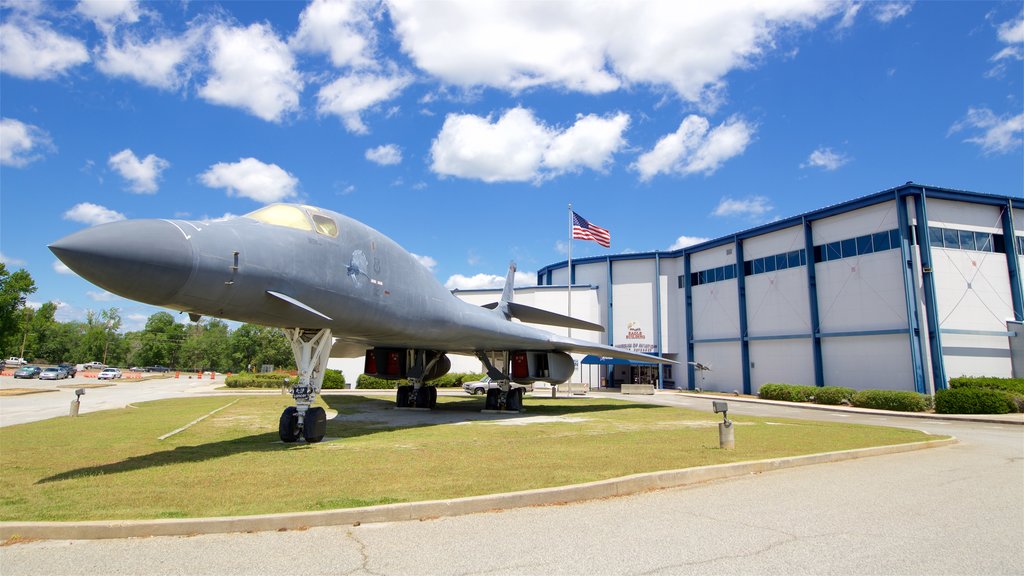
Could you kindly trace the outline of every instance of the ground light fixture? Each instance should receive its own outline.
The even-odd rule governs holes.
[[[712,402],[714,413],[723,413],[723,422],[719,424],[720,448],[725,449],[733,449],[735,444],[734,439],[734,435],[733,422],[728,419],[728,405],[726,401],[716,401]]]
[[[85,389],[81,388],[75,390],[76,397],[71,403],[69,415],[72,417],[77,417],[79,413],[80,404],[80,400],[82,396],[86,393]]]

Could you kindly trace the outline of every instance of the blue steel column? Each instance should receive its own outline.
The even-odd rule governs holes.
[[[1013,202],[1009,199],[1003,209],[1002,222],[1007,262],[1015,321],[1024,321],[1024,298],[1022,298],[1022,287],[1020,269],[1018,262],[1017,246],[1013,214]]]
[[[803,222],[807,268],[807,277],[808,295],[811,329],[811,338],[815,385],[819,387],[824,387],[822,344],[821,346],[819,313],[816,284],[816,265],[814,255],[814,249],[812,229],[811,223],[804,218]]]
[[[608,346],[614,346],[613,335],[613,279],[612,262],[610,257],[606,257],[607,269],[607,323],[606,330]],[[605,366],[606,377],[606,381],[610,384],[612,380],[614,365]]]
[[[685,336],[687,360],[687,388],[690,390],[695,390],[695,368],[693,364],[695,347],[693,342],[694,336],[693,325],[692,302],[691,263],[691,256],[689,252],[684,252],[684,294]]]
[[[662,336],[661,311],[662,313],[660,282],[661,267],[660,266],[660,252],[655,252],[655,272],[654,276],[655,284],[655,311],[656,343],[659,357],[663,357],[662,344],[663,341]],[[658,365],[658,389],[664,389],[664,381],[663,366],[660,362]]]
[[[939,324],[936,294],[930,244],[930,236],[928,232],[928,224],[925,188],[920,188],[920,194],[915,199],[917,227],[917,237],[921,261],[924,303],[928,321],[928,331],[931,362],[931,367],[935,391],[947,389],[941,341],[941,332]]]
[[[738,291],[739,320],[742,372],[743,394],[751,394],[751,385],[748,336],[744,265],[742,241],[739,237],[735,237],[734,241],[737,271],[736,275]]]
[[[898,191],[895,196],[897,211],[901,253],[901,266],[903,274],[908,325],[909,331],[911,359],[914,377],[915,390],[920,393],[926,392],[922,360],[923,353],[920,340],[920,328],[917,313],[917,304],[916,287],[913,279],[909,224],[907,210],[906,197],[900,195]]]

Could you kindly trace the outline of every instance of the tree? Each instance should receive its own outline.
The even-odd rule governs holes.
[[[27,332],[26,317],[26,297],[35,292],[37,288],[30,274],[24,268],[12,273],[8,272],[5,264],[0,263],[0,349],[4,356],[20,353],[21,344]]]
[[[188,330],[188,334],[181,348],[181,361],[183,367],[188,367],[196,371],[209,370],[222,371],[229,371],[231,367],[229,355],[229,331],[226,323],[218,319],[210,319],[203,323],[197,323]]]
[[[234,367],[239,370],[259,370],[262,365],[269,364],[279,368],[294,368],[294,359],[289,342],[284,334],[280,329],[250,324],[244,324],[231,334],[230,345],[231,357]]]
[[[173,367],[178,367],[180,349],[185,338],[185,326],[178,324],[169,312],[158,312],[149,317],[141,334],[141,345],[135,356],[141,365],[161,365]]]

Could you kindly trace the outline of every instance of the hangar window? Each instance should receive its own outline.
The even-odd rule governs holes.
[[[735,264],[731,264],[714,268],[691,273],[691,285],[695,286],[732,279],[736,277],[735,268]],[[682,287],[682,275],[679,277],[680,287]]]
[[[872,235],[872,242],[874,251],[882,251],[890,249],[890,238],[888,232],[880,232]]]
[[[900,248],[900,238],[898,228],[815,246],[813,255],[815,263],[824,262],[857,256],[861,256],[877,252]],[[933,238],[935,233],[930,231]],[[941,231],[937,234],[942,237]]]
[[[857,246],[857,253],[860,255],[869,254],[873,252],[872,245],[872,235],[867,235],[856,238]]]
[[[929,240],[932,248],[958,249],[963,250],[989,252],[1005,252],[1005,247],[1002,235],[982,232],[934,227],[929,227]],[[1021,246],[1018,246],[1018,254],[1021,254]]]
[[[282,204],[272,204],[245,215],[245,217],[253,219],[267,224],[291,228],[306,231],[311,231],[312,227],[308,218],[304,212],[294,205]]]

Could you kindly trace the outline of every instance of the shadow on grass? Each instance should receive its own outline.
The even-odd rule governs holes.
[[[327,437],[333,440],[348,439],[406,429],[413,429],[465,421],[489,421],[519,418],[520,414],[481,414],[484,404],[483,398],[469,398],[440,401],[436,410],[409,412],[395,410],[393,401],[376,397],[356,396],[320,396],[330,409],[338,411],[339,417],[328,421]],[[123,473],[170,465],[202,462],[245,453],[261,453],[311,449],[314,445],[302,441],[286,444],[273,432],[252,435],[233,439],[175,448],[127,458],[122,461],[70,470],[42,478],[35,484],[43,484],[100,475]],[[560,406],[558,400],[532,399],[538,402],[526,404],[526,415],[558,416],[631,409],[665,408],[659,406],[636,403],[600,403],[572,404],[573,400],[564,399]],[[418,421],[413,422],[394,417],[400,414],[415,415]],[[360,415],[360,420],[344,418]],[[438,421],[428,421],[432,416]]]

